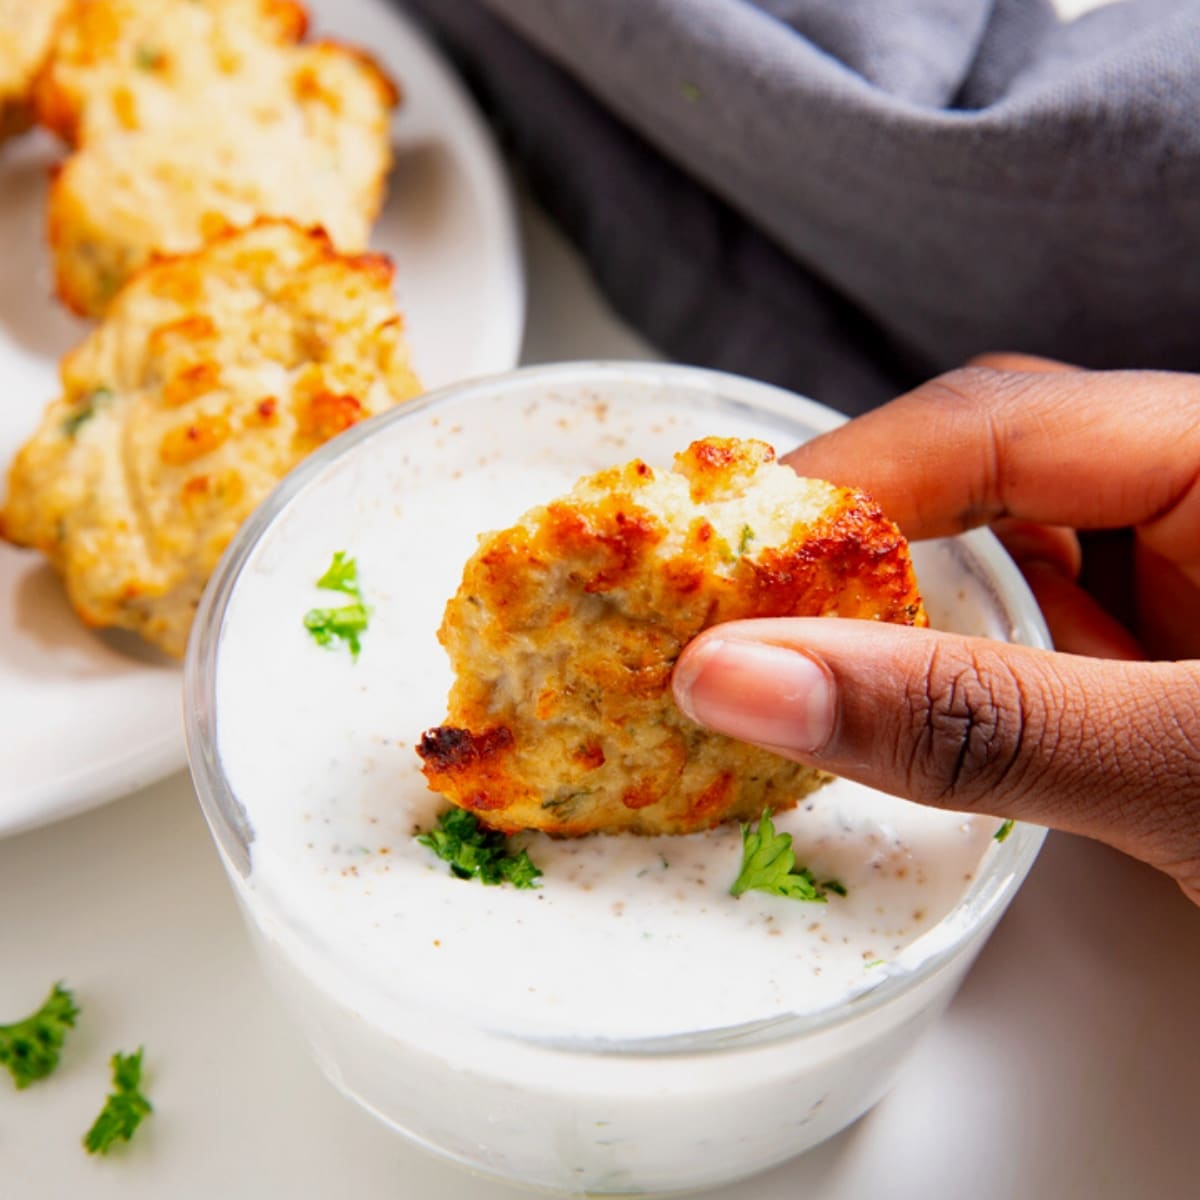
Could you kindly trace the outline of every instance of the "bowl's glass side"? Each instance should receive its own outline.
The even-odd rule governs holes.
[[[228,869],[244,878],[251,872],[250,848],[255,833],[241,801],[233,794],[221,765],[216,731],[217,715],[215,688],[221,621],[231,593],[240,576],[241,568],[256,543],[249,538],[235,541],[206,590],[199,604],[185,662],[183,697],[185,733],[190,773],[204,815]]]
[[[893,1004],[811,1033],[754,1044],[652,1054],[535,1045],[476,1028],[434,1024],[428,1012],[389,1005],[384,1012],[346,1003],[323,979],[324,966],[289,929],[281,927],[242,893],[243,911],[271,986],[309,1041],[319,1065],[337,1088],[405,1137],[440,1156],[501,1179],[562,1193],[597,1195],[686,1193],[723,1185],[771,1168],[837,1134],[883,1097],[922,1034],[941,1016],[991,928],[977,928],[959,954],[925,975]],[[385,1038],[386,1029],[409,1032]]]

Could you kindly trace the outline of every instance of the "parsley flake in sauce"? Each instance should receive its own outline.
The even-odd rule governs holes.
[[[741,825],[743,844],[743,859],[740,873],[730,889],[730,894],[736,897],[751,889],[807,902],[827,903],[829,891],[844,897],[847,893],[845,886],[834,879],[818,883],[809,868],[797,866],[790,833],[776,833],[768,809],[764,811],[755,830],[748,824]]]
[[[361,648],[361,635],[368,628],[369,610],[364,604],[358,580],[357,562],[343,551],[336,551],[326,572],[317,581],[316,586],[323,590],[340,592],[352,597],[355,603],[334,607],[310,609],[303,618],[303,624],[318,645],[329,646],[340,640],[346,643],[353,659],[357,661]]]
[[[496,885],[507,882],[518,888],[535,888],[542,872],[532,861],[524,849],[514,853],[510,848],[508,838],[498,831],[482,828],[474,814],[462,809],[452,808],[439,815],[439,828],[416,836],[418,843],[430,849],[441,859],[449,863],[452,874],[461,879],[477,878],[486,885]]]

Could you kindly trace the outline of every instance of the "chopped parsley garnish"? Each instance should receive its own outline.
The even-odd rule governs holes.
[[[0,1025],[0,1062],[8,1068],[18,1089],[24,1089],[32,1082],[48,1075],[57,1067],[62,1046],[68,1029],[73,1027],[79,1012],[72,995],[61,983],[56,983],[38,1011],[20,1021],[7,1025]]]
[[[742,868],[730,891],[731,895],[738,896],[751,889],[798,900],[826,904],[829,891],[844,897],[847,893],[844,885],[834,879],[818,883],[809,868],[797,866],[790,833],[776,833],[768,811],[764,810],[756,830],[748,824],[742,824],[743,854]]]
[[[350,595],[361,602],[361,596],[358,585],[357,564],[355,559],[347,557],[344,551],[337,551],[334,555],[329,567],[317,582],[317,587],[326,590],[339,591]]]
[[[328,646],[339,639],[348,645],[352,658],[356,660],[361,650],[360,635],[367,629],[370,613],[364,603],[359,585],[356,559],[347,557],[344,551],[336,551],[330,565],[315,585],[322,590],[342,592],[352,597],[355,603],[336,607],[310,609],[303,618],[304,626],[319,645]]]
[[[999,827],[994,834],[994,839],[998,842],[1004,842],[1012,831],[1014,824],[1014,819],[1006,819]]]
[[[89,1154],[106,1154],[118,1140],[129,1141],[143,1119],[153,1111],[151,1103],[140,1090],[143,1050],[140,1046],[134,1054],[124,1055],[118,1052],[113,1055],[111,1061],[114,1091],[109,1094],[102,1110],[83,1138],[83,1143]]]
[[[515,853],[509,848],[509,839],[500,832],[482,828],[474,814],[460,808],[451,808],[439,816],[439,828],[417,836],[416,840],[449,864],[452,875],[462,879],[477,878],[486,885],[496,885],[507,882],[518,888],[533,888],[543,872],[532,862],[525,849]]]
[[[742,526],[737,552],[739,557],[744,556],[748,553],[750,547],[756,537],[755,533],[751,526],[747,524]]]
[[[366,630],[369,618],[367,610],[362,605],[352,605],[336,608],[315,608],[305,614],[304,624],[318,644],[324,646],[331,644],[336,639],[342,639],[348,644],[352,657],[356,660],[361,650],[360,634]]]
[[[109,388],[102,386],[94,389],[85,395],[70,414],[63,420],[62,427],[63,432],[67,437],[74,438],[81,427],[95,416],[98,409],[112,400],[115,394]]]

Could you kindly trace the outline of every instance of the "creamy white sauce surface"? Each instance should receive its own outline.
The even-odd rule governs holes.
[[[680,838],[594,837],[568,841],[527,834],[518,839],[544,873],[538,888],[487,887],[455,878],[413,835],[432,827],[447,802],[427,790],[414,747],[423,729],[442,722],[450,676],[435,630],[479,534],[566,490],[579,475],[639,455],[660,466],[694,437],[717,432],[788,443],[752,412],[666,414],[643,402],[627,408],[550,396],[480,428],[447,415],[394,425],[326,473],[287,509],[250,559],[230,603],[217,662],[218,752],[253,832],[250,885],[262,901],[325,956],[342,992],[398,997],[491,1029],[556,1037],[623,1038],[692,1032],[827,1008],[881,979],[891,962],[951,909],[993,845],[997,821],[923,809],[839,780],[776,819],[817,879],[838,879],[849,893],[816,905],[755,893],[728,895],[743,855],[737,826]],[[317,647],[301,624],[306,610],[349,600],[313,586],[337,549],[354,556],[372,616],[357,663],[345,649]],[[932,547],[918,565],[934,617],[952,609],[959,629],[987,632],[983,601],[974,607],[947,554]]]

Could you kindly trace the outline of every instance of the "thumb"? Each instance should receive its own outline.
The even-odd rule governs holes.
[[[1026,820],[1098,838],[1169,872],[1200,904],[1200,664],[1104,661],[925,630],[848,620],[798,618],[732,622],[711,628],[687,647],[676,665],[673,683],[676,700],[685,715],[714,730],[894,794],[926,804]]]

